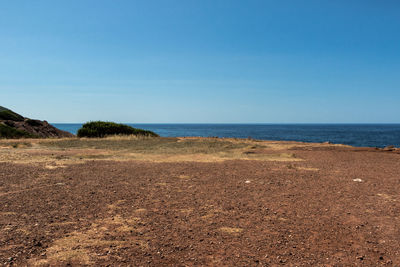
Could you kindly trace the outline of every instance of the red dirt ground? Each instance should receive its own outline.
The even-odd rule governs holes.
[[[301,266],[400,266],[400,154],[395,151],[390,152],[365,149],[338,147],[299,147],[287,150],[305,161],[290,162],[235,160],[211,163],[190,162],[160,163],[140,161],[90,161],[61,168],[48,169],[42,164],[0,163],[0,264],[20,266],[30,265],[49,266],[88,265],[107,266]]]

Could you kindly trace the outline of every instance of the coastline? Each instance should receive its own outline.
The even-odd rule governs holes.
[[[281,141],[294,141],[316,143],[329,142],[339,144],[345,144],[360,147],[378,147],[382,148],[392,145],[400,147],[400,124],[150,124],[128,124],[131,126],[153,131],[164,137],[192,136],[205,137],[246,138],[250,137],[255,139]],[[75,133],[81,125],[79,124],[55,124],[58,128]]]

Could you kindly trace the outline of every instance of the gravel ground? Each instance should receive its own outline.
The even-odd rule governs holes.
[[[238,159],[209,162],[184,161],[168,162],[154,162],[143,160],[125,160],[93,159],[65,165],[9,160],[0,161],[0,264],[19,266],[73,266],[82,265],[105,266],[350,266],[400,266],[400,154],[398,150],[391,151],[323,145],[292,144],[279,153],[293,154],[297,161],[287,161]],[[4,148],[0,153],[10,153],[11,148]],[[265,149],[253,153],[270,153]]]

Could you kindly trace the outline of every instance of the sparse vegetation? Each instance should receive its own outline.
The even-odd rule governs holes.
[[[7,125],[3,124],[0,123],[0,138],[8,138],[12,139],[19,138],[34,138],[38,136],[36,136],[27,132],[16,129]]]
[[[154,138],[143,136],[111,136],[104,138],[72,138],[55,140],[41,140],[35,141],[35,147],[45,147],[62,154],[49,157],[52,159],[63,160],[64,163],[68,161],[72,162],[86,160],[103,160],[108,159],[125,161],[128,160],[143,160],[155,162],[178,162],[182,161],[205,162],[216,162],[239,159],[250,160],[273,161],[285,161],[289,162],[300,161],[303,159],[298,158],[292,153],[282,153],[281,147],[275,147],[266,152],[267,143],[251,141],[244,139],[226,139],[186,137],[187,138]],[[81,151],[75,156],[65,156],[62,151],[71,150]],[[244,153],[250,149],[257,150],[257,152],[252,154]],[[30,162],[34,159],[29,158]]]
[[[224,152],[230,152],[237,149],[243,149],[249,146],[248,144],[240,142],[234,142],[208,138],[188,139],[179,140],[178,138],[158,138],[136,137],[110,137],[103,139],[72,139],[56,140],[41,142],[41,145],[51,147],[55,147],[63,149],[80,148],[87,148],[113,150],[126,150],[134,153],[157,154],[191,154],[195,153],[210,154]]]
[[[45,121],[36,120],[27,118],[20,115],[4,107],[0,106],[0,138],[8,138],[12,139],[21,138],[45,138],[52,137],[50,138],[61,137],[73,137],[74,135],[68,132],[59,130]]]
[[[43,124],[38,120],[28,119],[27,118],[26,123],[29,124],[31,126],[35,127],[40,126]]]
[[[96,121],[86,123],[79,129],[77,133],[78,137],[87,137],[91,138],[96,137],[100,137],[100,138],[113,135],[133,135],[138,136],[159,137],[156,133],[146,130],[134,128],[124,124],[120,124],[112,122]]]
[[[0,120],[6,120],[19,121],[23,121],[24,119],[24,117],[8,109],[1,106],[0,107]]]

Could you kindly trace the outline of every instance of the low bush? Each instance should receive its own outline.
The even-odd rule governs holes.
[[[104,137],[114,135],[136,135],[154,137],[159,137],[156,133],[146,130],[134,128],[124,124],[120,124],[112,122],[95,121],[93,122],[89,122],[84,124],[78,131],[77,136],[80,137]]]
[[[27,118],[26,123],[33,127],[42,126],[42,125],[41,121],[38,120],[28,119]]]
[[[38,137],[30,133],[13,128],[4,124],[1,124],[0,122],[0,138],[8,138],[12,139],[17,138],[35,138]]]
[[[0,120],[7,120],[18,121],[22,121],[25,119],[22,116],[10,110],[0,106]]]

